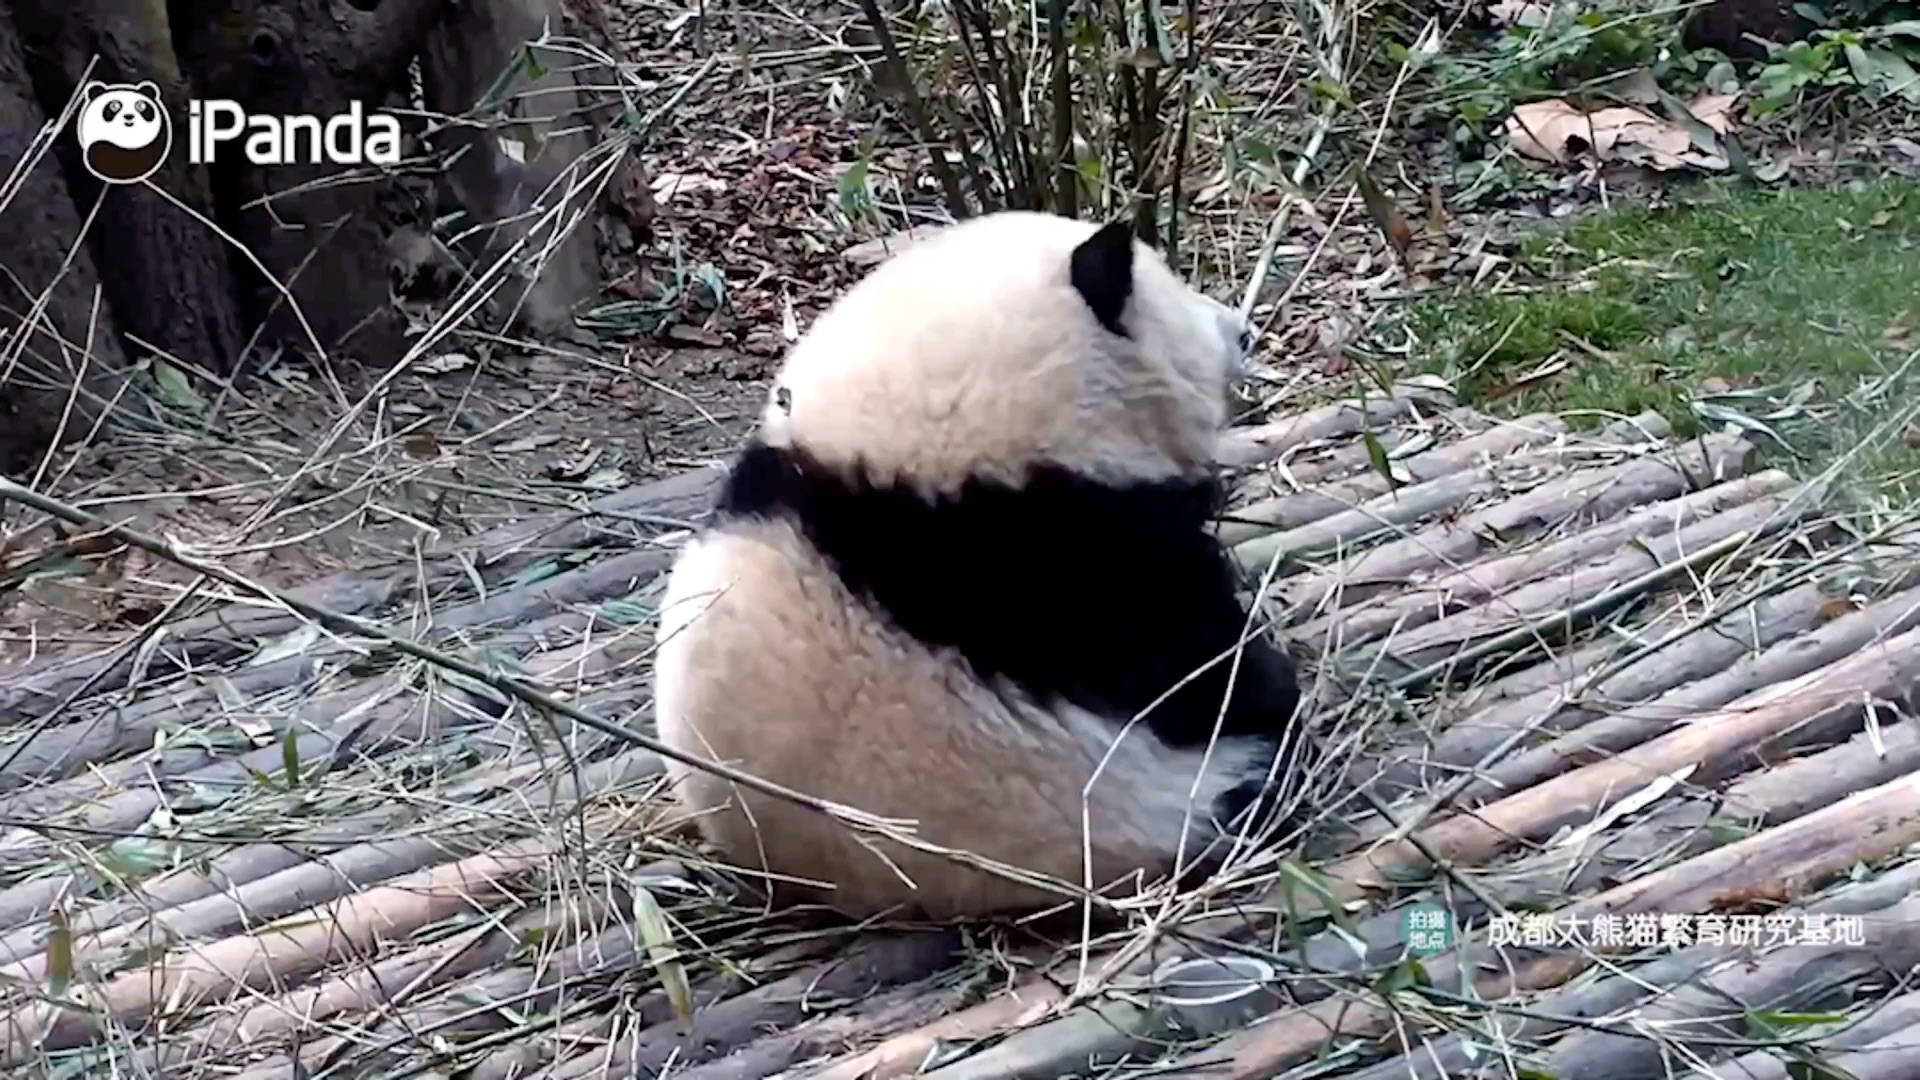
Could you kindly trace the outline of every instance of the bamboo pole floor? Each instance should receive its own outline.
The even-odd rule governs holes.
[[[1920,996],[1905,981],[1920,959],[1920,730],[1907,714],[1920,674],[1920,566],[1907,531],[1852,513],[1828,485],[1762,466],[1737,434],[1677,438],[1653,415],[1577,432],[1552,414],[1495,420],[1411,386],[1230,431],[1220,456],[1236,470],[1234,510],[1219,526],[1302,659],[1315,706],[1307,723],[1331,764],[1316,773],[1311,834],[1237,867],[1232,890],[1141,900],[1133,928],[1081,943],[1037,927],[850,927],[756,908],[687,840],[654,756],[590,719],[646,730],[650,625],[663,571],[714,487],[711,469],[612,494],[582,513],[526,519],[403,563],[339,575],[268,599],[216,574],[207,606],[102,651],[47,656],[0,679],[0,1059],[10,1076],[500,1080],[630,1076],[992,1079],[1102,1075],[1575,1078],[1920,1076]]]

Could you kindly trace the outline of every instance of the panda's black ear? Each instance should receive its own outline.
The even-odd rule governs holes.
[[[1075,248],[1071,257],[1071,282],[1102,325],[1117,336],[1128,336],[1121,318],[1132,291],[1133,279],[1134,239],[1131,224],[1123,220],[1107,224]]]

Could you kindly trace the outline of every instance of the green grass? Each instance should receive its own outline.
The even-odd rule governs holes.
[[[1454,379],[1467,401],[1504,413],[1551,410],[1592,421],[1653,408],[1685,434],[1753,419],[1781,437],[1788,448],[1773,445],[1765,430],[1750,436],[1772,454],[1825,466],[1878,430],[1887,442],[1856,459],[1880,482],[1901,482],[1920,462],[1891,419],[1916,399],[1908,368],[1920,369],[1920,185],[1890,178],[1846,190],[1757,191],[1706,185],[1683,206],[1603,212],[1561,227],[1547,227],[1522,243],[1512,283],[1497,290],[1489,283],[1418,301],[1407,314],[1419,366]]]

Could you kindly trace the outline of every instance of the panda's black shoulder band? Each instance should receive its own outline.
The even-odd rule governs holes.
[[[1238,570],[1206,526],[1219,498],[1218,485],[1200,480],[1107,484],[1058,467],[1037,468],[1019,485],[976,479],[949,495],[932,499],[903,484],[826,468],[800,451],[755,442],[736,460],[717,505],[718,518],[785,518],[796,525],[852,591],[903,632],[933,646],[955,649],[982,679],[1003,678],[1038,701],[1068,701],[1121,723],[1145,712],[1144,723],[1165,742],[1185,747],[1205,744],[1218,722],[1223,735],[1277,734],[1290,724],[1298,693],[1292,663],[1262,637],[1246,643],[1223,718],[1232,648],[1247,631],[1247,617],[1237,598]]]

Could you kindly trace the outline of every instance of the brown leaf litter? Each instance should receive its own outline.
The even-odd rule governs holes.
[[[1631,105],[1614,105],[1588,110],[1561,97],[1517,105],[1502,130],[1513,149],[1535,160],[1559,165],[1584,157],[1600,162],[1616,160],[1639,164],[1661,171],[1692,167],[1716,172],[1729,167],[1724,148],[1700,145],[1702,141],[1681,122],[1662,119]],[[1686,108],[1707,130],[1722,137],[1731,128],[1731,109],[1738,95],[1703,92],[1687,103]]]

